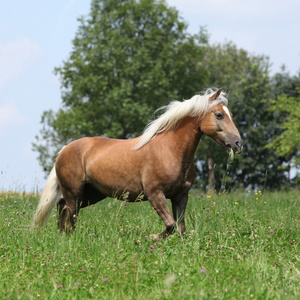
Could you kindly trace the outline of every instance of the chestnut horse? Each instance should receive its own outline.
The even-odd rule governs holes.
[[[122,201],[122,195],[127,194],[126,201],[148,200],[165,223],[166,229],[159,234],[151,235],[155,239],[164,237],[173,232],[177,225],[183,236],[185,232],[185,224],[184,215],[188,199],[188,192],[192,186],[196,174],[194,162],[194,155],[201,137],[204,133],[223,147],[238,153],[242,152],[242,141],[239,133],[232,120],[232,116],[227,107],[227,94],[220,89],[215,92],[210,89],[202,95],[197,95],[188,100],[182,102],[174,101],[169,104],[162,115],[148,125],[140,137],[128,140],[112,139],[101,137],[88,137],[75,140],[62,149],[50,174],[36,212],[34,220],[34,224],[41,226],[47,222],[53,208],[57,203],[58,213],[58,227],[60,231],[70,232],[75,223],[74,217],[78,215],[80,209],[97,202],[107,197],[117,197]],[[171,212],[167,202],[167,198],[171,200],[173,215]],[[59,199],[62,193],[63,198]]]

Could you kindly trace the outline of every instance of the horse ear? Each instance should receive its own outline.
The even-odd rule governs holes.
[[[229,90],[227,88],[225,92],[228,96],[228,94]]]
[[[219,90],[208,99],[211,101],[216,100],[219,96],[222,90],[222,88],[219,88],[221,89],[217,89]]]

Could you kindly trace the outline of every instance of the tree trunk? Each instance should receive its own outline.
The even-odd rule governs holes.
[[[208,178],[209,182],[207,183],[209,183],[208,190],[210,191],[214,191],[215,189],[215,182],[214,165],[214,160],[212,155],[210,152],[208,159],[208,170],[209,174]]]

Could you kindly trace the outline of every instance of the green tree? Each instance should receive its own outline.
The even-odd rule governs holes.
[[[283,112],[288,114],[284,121],[280,125],[282,130],[281,134],[274,139],[268,146],[274,149],[277,154],[281,156],[294,158],[294,167],[300,166],[300,90],[298,87],[295,91],[298,93],[298,97],[289,97],[284,93],[279,96],[276,100],[271,100],[270,111],[277,112]]]
[[[230,167],[229,176],[226,177],[226,190],[235,187],[243,187],[260,188],[265,185],[270,188],[275,188],[289,181],[288,172],[290,167],[288,159],[280,156],[275,153],[274,149],[265,147],[281,130],[280,126],[277,119],[278,115],[269,111],[269,102],[271,90],[269,74],[269,61],[267,57],[256,55],[251,55],[246,51],[242,49],[238,49],[233,43],[227,43],[223,45],[211,45],[207,49],[203,66],[209,70],[209,81],[212,85],[221,86],[229,89],[229,108],[234,116],[234,121],[244,141],[244,149],[241,155],[235,156],[234,162]],[[199,158],[205,157],[207,162],[199,161],[198,164],[201,174],[200,178],[202,186],[207,186],[208,174],[210,174],[210,181],[214,179],[215,182],[210,182],[210,187],[219,190],[226,170],[227,158],[225,151],[210,141],[203,139],[203,143],[199,150]]]
[[[290,76],[289,72],[286,71],[285,66],[282,66],[281,72],[277,73],[272,77],[270,81],[271,87],[271,99],[276,99],[282,95],[283,94],[284,94],[288,97],[298,97],[299,93],[298,89],[300,85],[300,73],[296,76]]]
[[[43,127],[32,148],[39,153],[39,161],[45,170],[49,170],[53,163],[53,157],[62,146],[74,139],[85,136],[103,135],[118,138],[129,138],[140,134],[147,123],[152,119],[154,111],[159,107],[166,104],[173,99],[189,98],[206,84],[206,72],[200,63],[204,54],[204,45],[207,41],[207,35],[201,31],[196,35],[190,35],[187,31],[187,25],[180,17],[177,10],[166,5],[165,1],[145,0],[92,0],[91,11],[87,18],[81,18],[78,31],[73,42],[73,49],[69,57],[61,67],[56,68],[56,73],[60,76],[62,88],[62,98],[63,106],[58,112],[48,111],[44,112],[42,119]]]
[[[289,161],[289,165],[292,164],[294,168],[291,173],[295,173],[298,169],[296,176],[292,180],[291,184],[299,184],[300,180],[299,176],[300,152],[299,146],[300,144],[299,129],[300,124],[299,119],[300,114],[299,109],[300,102],[299,99],[300,94],[299,90],[300,82],[300,72],[297,76],[292,76],[286,71],[283,65],[281,72],[274,75],[271,79],[271,98],[270,102],[271,104],[270,109],[274,114],[281,129],[267,146],[273,149],[276,153],[276,154],[284,157]]]

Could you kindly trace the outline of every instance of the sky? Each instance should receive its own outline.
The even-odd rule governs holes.
[[[55,111],[61,107],[61,94],[59,77],[54,74],[54,68],[62,65],[63,61],[67,59],[72,49],[72,42],[79,26],[78,18],[89,14],[90,8],[90,0],[34,0],[18,1],[2,1],[0,8],[0,165],[0,191],[6,190],[23,191],[31,192],[43,189],[45,182],[43,170],[38,164],[37,153],[32,151],[32,143],[42,126],[40,122],[43,111],[51,109]],[[299,37],[300,23],[300,0],[294,0],[225,0],[167,0],[168,4],[177,8],[182,18],[187,22],[189,33],[197,33],[201,26],[205,26],[210,36],[210,43],[222,43],[230,41],[252,54],[269,56],[272,66],[271,70],[272,74],[280,71],[283,63],[290,75],[297,75],[300,69],[300,41]],[[201,90],[201,87],[195,87],[195,91]]]

